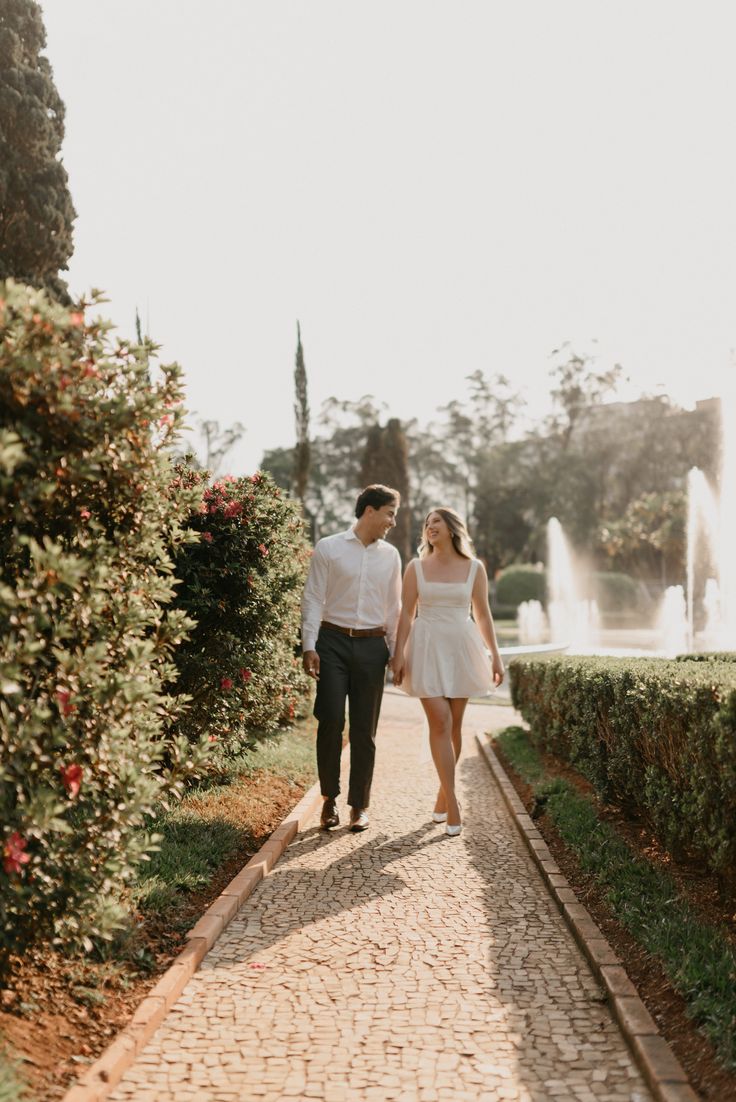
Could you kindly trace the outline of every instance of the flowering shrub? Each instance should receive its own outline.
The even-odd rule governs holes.
[[[170,496],[171,468],[166,449],[182,417],[178,368],[152,366],[148,351],[114,339],[105,323],[87,320],[84,307],[71,312],[49,302],[42,293],[10,282],[0,286],[0,851],[0,958],[34,939],[50,936],[62,941],[109,934],[120,921],[119,892],[152,843],[143,826],[155,804],[179,788],[205,751],[167,733],[180,706],[163,688],[175,675],[171,654],[189,626],[184,612],[172,607],[173,553],[188,537],[184,524],[200,494],[182,489]]]
[[[197,490],[200,505],[189,522],[200,538],[179,548],[175,568],[182,585],[177,587],[177,606],[198,624],[175,656],[179,675],[178,688],[192,698],[179,727],[192,739],[203,731],[226,750],[236,750],[256,734],[273,730],[280,723],[294,718],[309,688],[294,650],[299,636],[299,605],[309,554],[297,505],[281,496],[281,490],[264,473],[238,479],[228,475],[208,486],[208,474],[179,466],[175,489]]]

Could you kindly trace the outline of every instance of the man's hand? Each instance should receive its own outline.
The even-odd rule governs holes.
[[[312,677],[317,681],[319,680],[320,666],[320,659],[318,654],[315,650],[303,651],[303,667],[308,676]]]

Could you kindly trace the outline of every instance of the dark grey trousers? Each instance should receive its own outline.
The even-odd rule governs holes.
[[[379,717],[389,652],[385,637],[352,638],[339,632],[322,627],[315,646],[320,659],[320,675],[317,687],[314,714],[318,721],[317,746],[317,763],[322,795],[334,799],[340,793],[340,761],[347,699],[349,708],[350,766],[348,804],[355,808],[368,808],[375,757],[375,735]]]

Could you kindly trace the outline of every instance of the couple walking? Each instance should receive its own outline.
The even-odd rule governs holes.
[[[463,716],[469,696],[483,695],[503,680],[504,672],[488,602],[487,576],[483,565],[474,557],[465,524],[451,508],[434,508],[425,519],[418,556],[406,566],[402,588],[400,554],[384,538],[396,522],[400,493],[381,484],[364,488],[355,505],[356,523],[347,531],[320,540],[315,547],[302,601],[303,668],[318,681],[314,713],[318,721],[317,762],[323,802],[321,825],[327,830],[340,824],[336,804],[340,788],[340,763],[346,703],[349,711],[350,769],[348,797],[351,830],[366,830],[375,752],[375,739],[387,663],[392,671],[394,684],[420,700],[428,719],[430,746],[440,785],[432,817],[451,837],[461,834],[461,809],[455,794],[455,766],[461,750]]]

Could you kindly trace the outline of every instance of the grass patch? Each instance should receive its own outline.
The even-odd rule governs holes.
[[[543,806],[564,842],[576,855],[582,867],[596,879],[617,919],[647,952],[658,958],[673,988],[684,998],[689,1016],[712,1043],[720,1061],[728,1070],[736,1070],[736,957],[724,931],[703,922],[679,893],[672,876],[634,854],[614,829],[599,818],[594,804],[563,778],[546,777],[541,758],[523,728],[508,728],[495,737],[503,754],[523,780],[532,785],[537,806]]]
[[[187,897],[206,889],[219,869],[245,849],[262,828],[263,818],[270,813],[270,789],[283,793],[288,785],[309,786],[315,778],[315,761],[312,725],[309,721],[263,741],[234,758],[223,757],[216,765],[216,781],[211,777],[200,785],[192,787],[176,807],[161,814],[150,828],[161,837],[159,849],[140,868],[132,896],[141,912],[161,914],[176,928],[178,914],[186,922]],[[265,781],[256,792],[246,783],[265,774]]]

